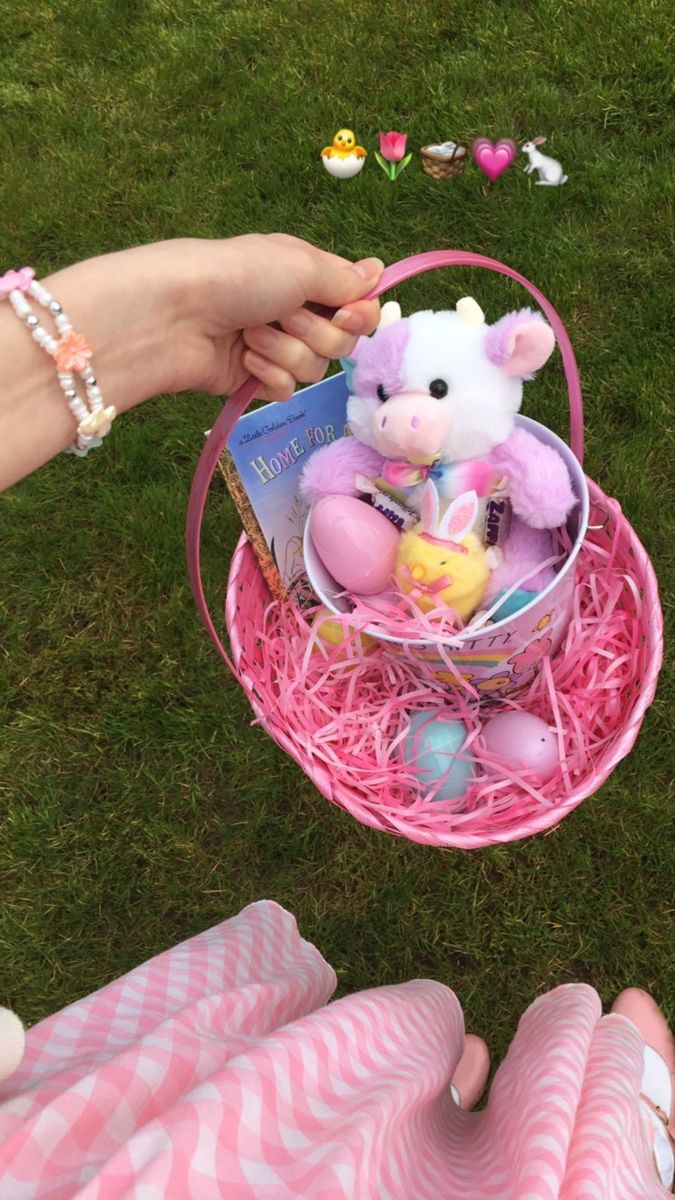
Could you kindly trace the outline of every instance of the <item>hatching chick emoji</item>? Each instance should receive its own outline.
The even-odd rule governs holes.
[[[360,172],[367,156],[367,151],[356,143],[355,135],[351,130],[342,128],[336,133],[332,145],[323,149],[321,155],[324,166],[331,175],[338,178],[352,178]]]
[[[401,591],[409,595],[423,612],[429,612],[445,604],[456,612],[463,622],[475,611],[486,590],[492,565],[490,555],[472,529],[477,516],[478,498],[475,491],[463,493],[448,508],[439,521],[439,496],[433,480],[425,484],[421,501],[421,523],[401,536],[395,572],[396,582]]]

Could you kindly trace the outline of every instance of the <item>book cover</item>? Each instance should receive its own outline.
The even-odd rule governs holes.
[[[289,402],[270,404],[244,414],[237,423],[229,439],[227,449],[237,471],[254,516],[266,543],[284,587],[301,600],[308,589],[302,550],[303,531],[309,505],[299,496],[299,478],[309,457],[321,447],[349,434],[346,418],[348,392],[344,372],[299,391]]]

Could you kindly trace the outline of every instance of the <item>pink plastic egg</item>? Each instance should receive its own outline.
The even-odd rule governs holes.
[[[543,781],[551,776],[560,762],[557,737],[543,720],[534,715],[523,712],[512,711],[500,714],[485,723],[481,735],[483,746],[488,754],[502,760],[507,765],[515,770],[536,772],[537,777]]]
[[[393,523],[367,503],[354,497],[337,495],[322,499],[314,506],[311,516],[311,535],[316,550],[327,571],[345,590],[363,595],[374,595],[387,589],[394,570],[400,536],[399,531]]]

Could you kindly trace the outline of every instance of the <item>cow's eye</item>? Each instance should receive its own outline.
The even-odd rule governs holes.
[[[439,378],[432,381],[429,386],[429,391],[432,397],[440,399],[446,396],[448,392],[448,386],[445,380]]]
[[[377,395],[381,402],[385,402],[390,397],[383,384],[380,384],[377,389]]]

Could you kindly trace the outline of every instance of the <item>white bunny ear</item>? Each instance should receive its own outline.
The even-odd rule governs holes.
[[[436,487],[432,480],[427,480],[422,491],[421,506],[421,518],[423,527],[425,531],[435,535],[438,526],[439,508],[439,499]]]
[[[532,145],[542,145],[547,141],[546,137],[539,136],[532,139]]]
[[[439,530],[439,538],[448,540],[458,541],[470,531],[477,517],[478,505],[478,499],[476,491],[472,490],[461,495],[450,505],[442,520]]]

